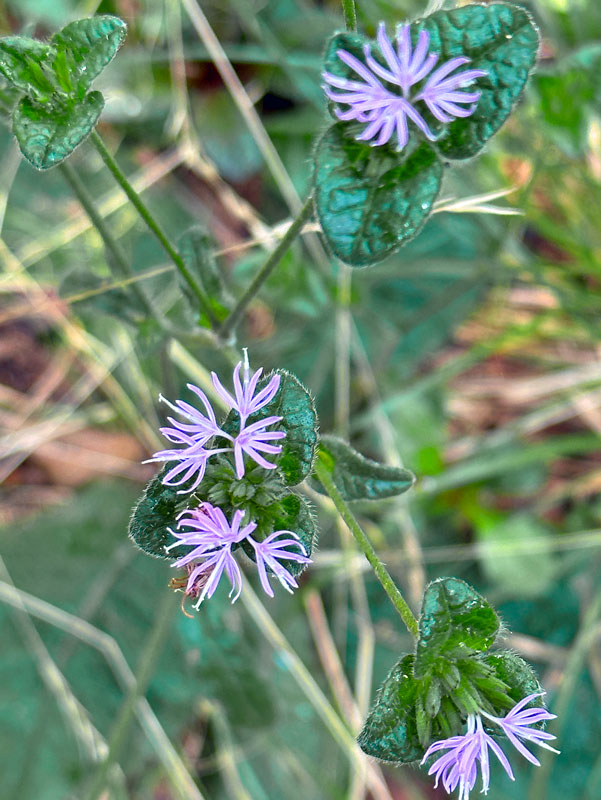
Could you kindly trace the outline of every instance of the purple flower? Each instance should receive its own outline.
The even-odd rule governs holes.
[[[531,741],[556,753],[560,752],[545,743],[549,740],[557,738],[552,734],[528,727],[533,724],[555,718],[553,714],[540,707],[524,709],[525,706],[543,693],[534,693],[519,701],[505,717],[499,718],[482,711],[477,715],[469,715],[466,734],[438,741],[432,744],[425,753],[422,764],[434,753],[443,750],[449,751],[432,763],[428,775],[436,774],[435,787],[441,779],[445,789],[449,794],[459,786],[459,800],[469,800],[469,795],[475,784],[477,776],[477,764],[479,760],[482,776],[482,793],[487,794],[490,781],[489,748],[495,754],[510,778],[514,780],[513,772],[505,754],[499,745],[483,728],[481,715],[499,726],[516,749],[532,763],[540,767],[540,763],[519,739]]]
[[[188,572],[186,594],[199,597],[194,606],[197,610],[204,599],[213,595],[224,572],[229,578],[231,585],[230,597],[233,603],[239,597],[242,586],[242,574],[232,552],[232,546],[246,540],[251,544],[255,552],[257,567],[262,586],[269,596],[274,596],[267,574],[268,567],[287,590],[297,586],[295,578],[278,560],[282,559],[305,564],[310,562],[304,547],[295,533],[286,530],[274,532],[258,543],[251,535],[258,526],[252,521],[240,528],[245,511],[236,510],[230,524],[221,509],[206,502],[194,509],[186,509],[177,517],[177,530],[168,529],[176,541],[165,547],[167,552],[176,547],[187,546],[192,548],[171,565],[177,568],[186,568]],[[284,534],[292,538],[275,541]],[[285,549],[290,547],[296,547],[301,553]]]
[[[255,395],[258,382],[262,374],[262,368],[258,369],[251,378],[247,352],[245,348],[243,362],[239,362],[233,372],[235,398],[224,388],[216,374],[212,372],[212,379],[215,389],[229,407],[237,411],[240,417],[240,427],[238,435],[233,439],[237,479],[243,478],[245,471],[244,452],[264,469],[275,469],[276,465],[266,460],[260,453],[279,454],[282,449],[281,445],[274,445],[268,443],[285,437],[285,431],[264,431],[265,428],[282,420],[282,416],[270,416],[246,426],[246,422],[249,416],[269,404],[280,388],[280,375],[274,375],[265,387]],[[240,379],[240,370],[244,364],[244,370],[242,383]]]
[[[192,477],[196,476],[192,485],[183,490],[179,490],[177,494],[184,494],[194,491],[200,484],[204,476],[209,457],[218,453],[228,452],[231,448],[223,448],[208,450],[203,447],[206,442],[204,435],[197,441],[192,436],[174,428],[160,428],[163,435],[172,443],[185,445],[184,449],[174,448],[159,451],[143,463],[177,461],[178,462],[160,481],[165,485],[173,487],[187,483]]]
[[[278,560],[280,559],[307,564],[312,560],[306,555],[306,551],[297,534],[286,530],[280,530],[272,533],[261,542],[257,542],[249,535],[248,540],[254,549],[258,572],[263,589],[271,597],[275,596],[270,585],[266,567],[268,567],[286,590],[292,593],[292,587],[297,589],[298,585],[294,577]],[[276,541],[280,536],[287,534],[292,538]],[[288,550],[289,547],[297,547],[300,553]]]
[[[557,716],[550,713],[543,707],[534,707],[526,709],[525,706],[535,698],[540,696],[544,693],[536,693],[528,696],[515,705],[505,717],[500,718],[481,712],[485,717],[499,725],[513,746],[528,760],[536,766],[540,766],[540,762],[522,743],[520,739],[532,742],[555,753],[560,753],[546,742],[556,738],[553,734],[530,726],[539,722],[553,719]]]
[[[433,743],[425,753],[422,764],[434,753],[444,749],[450,751],[442,755],[430,768],[427,774],[436,776],[435,787],[437,787],[440,780],[449,795],[459,786],[458,800],[469,800],[469,795],[475,784],[477,776],[477,764],[479,760],[482,776],[482,793],[487,794],[490,781],[489,747],[496,756],[510,778],[514,780],[510,764],[500,746],[484,731],[480,716],[469,714],[467,732],[462,736],[456,736]]]
[[[432,141],[438,139],[414,103],[421,101],[440,122],[447,123],[458,117],[466,117],[472,114],[480,97],[480,92],[465,92],[459,91],[487,73],[483,70],[471,69],[450,76],[457,68],[471,61],[466,57],[460,56],[449,60],[431,75],[422,90],[412,96],[412,88],[429,76],[439,58],[439,54],[429,53],[430,35],[427,31],[420,31],[416,46],[412,48],[409,24],[397,28],[396,51],[387,35],[384,23],[379,24],[377,38],[378,46],[386,67],[372,56],[370,44],[364,44],[365,64],[345,49],[338,50],[337,55],[361,80],[349,80],[327,72],[322,73],[327,85],[323,88],[330,101],[349,106],[347,110],[336,109],[335,114],[343,121],[354,120],[367,125],[356,138],[361,141],[371,141],[375,146],[385,144],[396,134],[397,150],[401,150],[409,143],[409,119]],[[383,82],[400,88],[400,92],[388,89]]]

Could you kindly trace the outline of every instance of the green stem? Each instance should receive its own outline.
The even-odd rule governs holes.
[[[406,627],[415,639],[418,635],[418,622],[407,603],[380,559],[377,555],[367,536],[358,523],[334,483],[330,470],[318,456],[314,469],[316,475],[334,504],[338,512],[346,524],[375,573],[382,586],[401,617]]]
[[[104,789],[110,768],[119,758],[125,744],[128,731],[134,715],[137,701],[143,696],[152,677],[156,662],[160,654],[167,636],[171,628],[171,624],[177,603],[177,594],[171,591],[163,600],[139,660],[139,664],[136,675],[136,682],[129,692],[121,708],[110,734],[108,755],[98,766],[93,776],[89,789],[85,795],[86,800],[96,800]]]
[[[132,203],[147,226],[152,232],[165,250],[184,279],[198,300],[200,306],[209,319],[212,326],[216,327],[217,323],[206,294],[187,267],[183,259],[168,239],[160,226],[110,154],[99,134],[94,130],[89,138],[96,148],[105,164]]]
[[[219,332],[220,338],[227,340],[239,322],[246,308],[266,280],[285,254],[302,229],[312,212],[313,206],[312,196],[309,195],[298,215],[291,224],[279,243],[264,263],[259,269],[251,283],[234,308],[224,322]]]
[[[64,161],[59,167],[65,179],[73,191],[94,226],[100,235],[108,252],[110,253],[117,268],[120,272],[122,277],[134,277],[134,273],[124,252],[119,244],[110,231],[103,218],[98,211],[91,196],[76,171],[71,165],[69,161]],[[147,297],[136,284],[132,282],[132,289],[150,315],[160,319],[162,315],[154,308]]]
[[[355,0],[342,0],[342,5],[345,22],[345,24],[347,31],[355,31],[357,28],[357,17],[356,13]]]

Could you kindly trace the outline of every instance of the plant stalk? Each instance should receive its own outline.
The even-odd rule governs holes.
[[[246,308],[297,237],[300,233],[305,223],[311,215],[313,207],[313,200],[310,194],[298,215],[294,220],[276,247],[259,269],[247,289],[223,323],[219,332],[220,338],[225,341],[232,334],[240,320]]]
[[[415,639],[418,635],[418,622],[397,586],[382,562],[377,555],[371,543],[352,513],[335,485],[330,471],[318,456],[314,469],[316,475],[334,504],[334,505],[358,544],[360,549],[372,567],[383,588],[399,614],[409,632]]]
[[[342,5],[345,22],[345,24],[347,31],[356,31],[357,27],[357,17],[355,4],[355,0],[342,0]]]

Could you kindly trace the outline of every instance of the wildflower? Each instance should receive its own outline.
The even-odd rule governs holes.
[[[397,30],[395,50],[386,32],[384,23],[379,24],[377,42],[386,67],[372,56],[370,44],[364,44],[365,64],[347,50],[339,49],[337,55],[362,81],[343,78],[326,71],[322,75],[328,85],[323,88],[328,99],[350,107],[346,110],[335,109],[339,120],[365,122],[366,126],[356,138],[361,141],[368,141],[377,146],[385,144],[396,134],[398,151],[402,150],[409,141],[409,119],[413,122],[430,141],[439,137],[433,132],[415,104],[422,101],[435,118],[444,123],[450,122],[456,117],[468,117],[473,113],[482,93],[459,91],[488,73],[480,69],[467,70],[451,75],[457,68],[471,62],[469,58],[461,56],[450,59],[430,75],[440,55],[429,52],[430,36],[428,31],[420,31],[415,48],[412,48],[409,25],[400,26]],[[411,92],[430,74],[421,91]],[[393,91],[384,84],[401,89]]]
[[[451,737],[434,743],[427,750],[422,760],[422,765],[433,753],[443,750],[449,751],[434,761],[427,774],[436,775],[435,786],[441,781],[448,794],[459,788],[458,800],[468,800],[477,778],[477,764],[479,760],[482,777],[482,793],[486,794],[489,788],[490,780],[489,748],[496,756],[510,778],[515,779],[509,762],[504,752],[496,741],[483,730],[482,715],[499,726],[519,752],[536,765],[541,764],[521,742],[520,739],[531,741],[557,753],[559,752],[545,742],[556,737],[549,733],[528,727],[538,722],[556,717],[543,708],[537,707],[524,710],[524,707],[542,693],[534,693],[521,700],[505,717],[499,718],[482,711],[477,715],[468,715],[467,731],[464,735]]]
[[[170,442],[186,445],[183,449],[173,448],[159,451],[143,463],[176,461],[180,462],[168,472],[162,479],[163,484],[171,487],[180,486],[196,476],[192,485],[183,490],[179,490],[178,495],[194,491],[200,484],[205,474],[208,458],[218,453],[228,452],[231,448],[221,448],[209,450],[205,449],[206,438],[202,437],[197,441],[191,436],[176,429],[160,428],[163,434]]]
[[[266,571],[267,566],[288,591],[298,586],[293,576],[278,560],[288,560],[303,563],[311,562],[296,533],[285,530],[272,532],[263,542],[256,541],[251,535],[258,526],[253,520],[241,528],[244,511],[236,510],[230,523],[221,509],[204,502],[198,508],[185,510],[177,518],[177,530],[167,529],[176,540],[165,548],[167,552],[176,547],[191,546],[190,550],[171,565],[177,568],[186,568],[188,572],[185,594],[199,598],[194,606],[197,610],[204,599],[213,595],[224,572],[229,578],[231,585],[230,597],[233,603],[239,597],[242,586],[242,576],[240,568],[232,552],[233,546],[247,540],[254,549],[261,584],[268,595],[274,597]],[[275,541],[284,534],[291,538]],[[296,547],[300,552],[289,551],[288,547]]]
[[[263,589],[270,597],[274,596],[265,567],[269,567],[284,588],[292,594],[292,586],[297,589],[298,585],[294,577],[277,559],[283,559],[300,563],[309,563],[311,559],[306,555],[306,551],[296,534],[285,530],[281,530],[272,533],[261,542],[256,541],[251,537],[247,537],[254,550],[258,572]],[[302,552],[298,553],[289,551],[284,548],[295,546]],[[282,534],[290,534],[293,538],[277,541]]]
[[[242,478],[245,472],[244,461],[244,452],[264,469],[275,469],[276,465],[266,460],[260,453],[279,454],[282,449],[281,445],[274,445],[267,442],[284,438],[286,434],[282,431],[265,431],[264,429],[282,420],[282,416],[270,416],[246,426],[246,422],[249,416],[269,404],[280,388],[280,375],[274,375],[263,389],[255,396],[258,383],[263,371],[260,367],[251,377],[247,352],[245,348],[243,362],[239,362],[233,372],[235,398],[224,388],[216,374],[212,372],[212,378],[215,389],[229,407],[237,411],[240,417],[240,428],[238,434],[233,440],[237,479]],[[240,370],[244,364],[243,381],[240,381]]]
[[[160,399],[185,421],[168,416],[171,427],[163,427],[159,430],[167,440],[183,447],[160,450],[144,463],[179,461],[161,480],[164,485],[175,487],[185,484],[187,488],[177,491],[182,494],[194,491],[203,480],[209,457],[220,453],[233,452],[237,478],[241,479],[245,475],[244,453],[265,469],[275,469],[276,465],[266,459],[262,454],[278,455],[283,447],[271,443],[285,437],[285,431],[268,431],[264,429],[281,421],[282,416],[269,416],[246,426],[249,416],[267,405],[273,399],[280,387],[280,375],[274,375],[265,387],[255,395],[258,382],[263,372],[261,367],[251,377],[247,353],[245,349],[244,360],[235,367],[233,375],[235,398],[224,388],[216,374],[212,373],[213,384],[216,390],[229,407],[238,412],[240,419],[239,433],[234,437],[218,425],[214,411],[205,393],[198,386],[187,384],[188,389],[197,395],[204,407],[205,413],[184,401],[178,400],[173,404],[161,395]],[[204,446],[215,436],[231,442],[233,446],[208,449]],[[240,370],[244,364],[243,382],[240,379]],[[194,477],[192,485],[187,484]]]
[[[555,753],[560,752],[545,742],[557,738],[546,731],[528,727],[539,722],[554,719],[556,715],[549,713],[544,707],[534,707],[526,709],[525,706],[534,698],[543,695],[539,694],[530,695],[519,702],[503,719],[481,712],[485,717],[500,726],[509,740],[521,754],[536,766],[540,766],[540,762],[522,743],[520,739],[532,742]]]

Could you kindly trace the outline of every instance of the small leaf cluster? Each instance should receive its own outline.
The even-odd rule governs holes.
[[[382,684],[358,740],[361,747],[367,754],[388,762],[405,763],[420,759],[432,741],[461,734],[467,716],[483,710],[494,715],[503,715],[524,696],[541,690],[538,681],[530,666],[509,650],[490,651],[499,633],[500,621],[491,605],[467,583],[457,578],[441,578],[430,583],[424,594],[419,622],[419,636],[414,653],[402,656]]]
[[[462,54],[471,60],[470,68],[486,70],[487,76],[477,81],[481,96],[473,115],[442,124],[426,111],[424,116],[430,127],[439,137],[435,143],[428,142],[416,128],[407,147],[399,154],[389,145],[372,147],[353,138],[359,131],[356,122],[337,122],[326,131],[317,144],[314,157],[314,192],[316,212],[325,237],[333,253],[350,266],[363,267],[380,262],[418,234],[430,215],[441,187],[444,161],[469,159],[479,153],[508,117],[523,91],[536,62],[539,45],[538,31],[527,11],[520,7],[504,3],[493,3],[486,5],[474,4],[447,11],[441,10],[411,25],[411,39],[414,47],[421,30],[430,33],[430,50],[440,55],[439,64]],[[339,33],[331,39],[326,50],[325,69],[341,78],[356,80],[355,73],[336,56],[340,48],[363,60],[363,46],[368,42],[377,55],[380,48],[364,36],[353,33]]]
[[[7,83],[14,102],[19,98],[12,112],[12,128],[24,156],[36,169],[45,170],[59,164],[87,137],[95,125],[104,106],[104,98],[99,91],[88,91],[92,82],[113,58],[125,40],[128,26],[120,19],[109,14],[72,22],[52,37],[48,43],[21,36],[11,36],[0,39],[0,73]]]
[[[280,377],[280,388],[271,402],[249,417],[247,424],[275,415],[283,417],[277,428],[286,432],[282,451],[277,458],[275,470],[268,470],[247,461],[244,477],[238,480],[230,456],[222,454],[209,459],[204,478],[192,495],[179,493],[176,489],[162,484],[161,480],[168,466],[150,481],[134,510],[130,521],[129,534],[135,543],[150,556],[174,560],[184,555],[188,548],[178,547],[166,553],[164,547],[174,541],[167,529],[175,524],[176,516],[188,506],[208,502],[221,508],[230,520],[237,508],[245,511],[245,519],[257,523],[256,537],[263,538],[275,530],[290,530],[297,533],[309,556],[316,545],[317,533],[310,508],[306,500],[291,490],[311,473],[318,440],[318,421],[313,399],[308,391],[295,376],[285,370],[276,370]],[[231,410],[219,427],[235,436],[239,430],[239,415]],[[305,565],[284,561],[285,567],[296,575]],[[216,437],[206,447],[231,445],[228,440]],[[274,377],[272,372],[258,383],[257,393]],[[254,550],[242,546],[249,557],[254,558]]]

